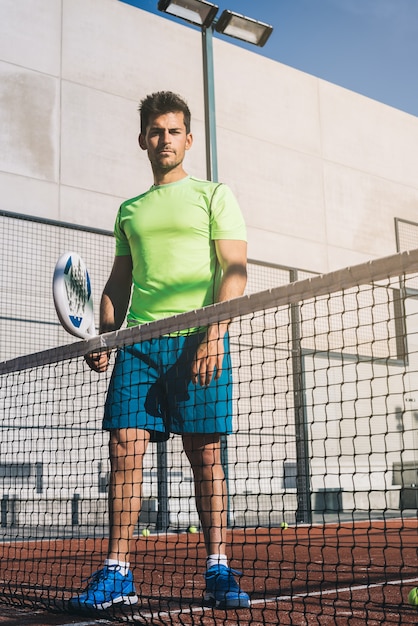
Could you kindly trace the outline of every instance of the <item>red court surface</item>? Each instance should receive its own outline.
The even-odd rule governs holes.
[[[0,626],[43,626],[65,624],[88,626],[93,624],[130,623],[160,625],[239,626],[283,625],[296,626],[371,626],[395,624],[404,625],[418,625],[418,609],[408,605],[407,596],[409,589],[418,585],[418,527],[416,519],[397,520],[291,527],[286,530],[275,528],[235,530],[231,533],[232,553],[231,566],[245,572],[240,584],[251,596],[251,609],[222,611],[202,606],[204,550],[200,535],[180,534],[156,535],[136,540],[132,565],[140,602],[136,607],[97,613],[65,614],[65,603],[82,585],[82,580],[101,564],[107,546],[104,539],[84,539],[13,542],[0,545],[0,604],[0,622]]]

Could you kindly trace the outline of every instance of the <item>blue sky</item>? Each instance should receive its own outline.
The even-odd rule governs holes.
[[[418,0],[211,0],[221,10],[228,9],[271,24],[275,28],[265,47],[261,49],[243,44],[248,49],[298,69],[412,114],[418,117]],[[141,9],[159,14],[163,20],[168,18],[157,10],[157,0],[122,0]],[[225,38],[231,43],[240,44],[231,38]]]

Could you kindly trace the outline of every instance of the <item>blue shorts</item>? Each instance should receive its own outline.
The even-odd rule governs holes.
[[[205,334],[197,332],[189,335],[165,336],[148,341],[144,341],[119,350],[110,382],[106,401],[103,428],[107,430],[123,428],[134,428],[145,429],[151,433],[151,441],[162,441],[168,439],[170,433],[230,433],[232,429],[232,375],[228,336],[225,336],[224,345],[225,353],[222,372],[219,380],[214,380],[206,387],[191,382],[191,367],[197,349]]]

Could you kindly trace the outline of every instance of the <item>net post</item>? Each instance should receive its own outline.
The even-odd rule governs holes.
[[[221,435],[220,439],[221,457],[221,463],[223,468],[226,487],[227,497],[227,509],[226,513],[227,517],[227,527],[231,527],[231,505],[230,507],[231,500],[229,490],[229,476],[228,453],[228,443],[226,435]]]
[[[303,380],[304,364],[303,356],[301,346],[301,331],[300,308],[298,303],[290,304],[291,326],[292,335],[291,340],[291,351],[293,390],[293,394],[295,418],[296,452],[297,476],[297,499],[296,522],[311,523],[312,519],[312,513],[310,485],[309,449],[308,440],[306,406]],[[297,280],[297,270],[290,270],[290,278],[292,282]]]
[[[38,462],[35,464],[36,468],[36,492],[39,494],[43,493],[43,462]]]
[[[78,526],[80,522],[79,515],[80,494],[76,493],[74,493],[71,502],[71,522],[72,526]]]
[[[405,301],[407,296],[406,292],[404,276],[399,276],[400,286],[398,289],[393,289],[394,298],[393,299],[396,347],[397,357],[407,365],[409,364],[408,348],[407,335],[406,320]]]
[[[1,500],[1,525],[2,529],[7,527],[9,506],[9,496],[6,494],[4,494]]]
[[[158,493],[158,508],[156,520],[156,531],[166,531],[170,525],[169,501],[168,492],[168,475],[167,452],[167,441],[159,441],[157,444],[157,471]]]

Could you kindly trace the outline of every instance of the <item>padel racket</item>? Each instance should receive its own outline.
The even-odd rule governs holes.
[[[85,264],[82,258],[75,252],[68,252],[61,255],[56,264],[53,277],[53,297],[56,310],[59,320],[66,331],[79,338],[88,339],[96,335],[90,278]]]

